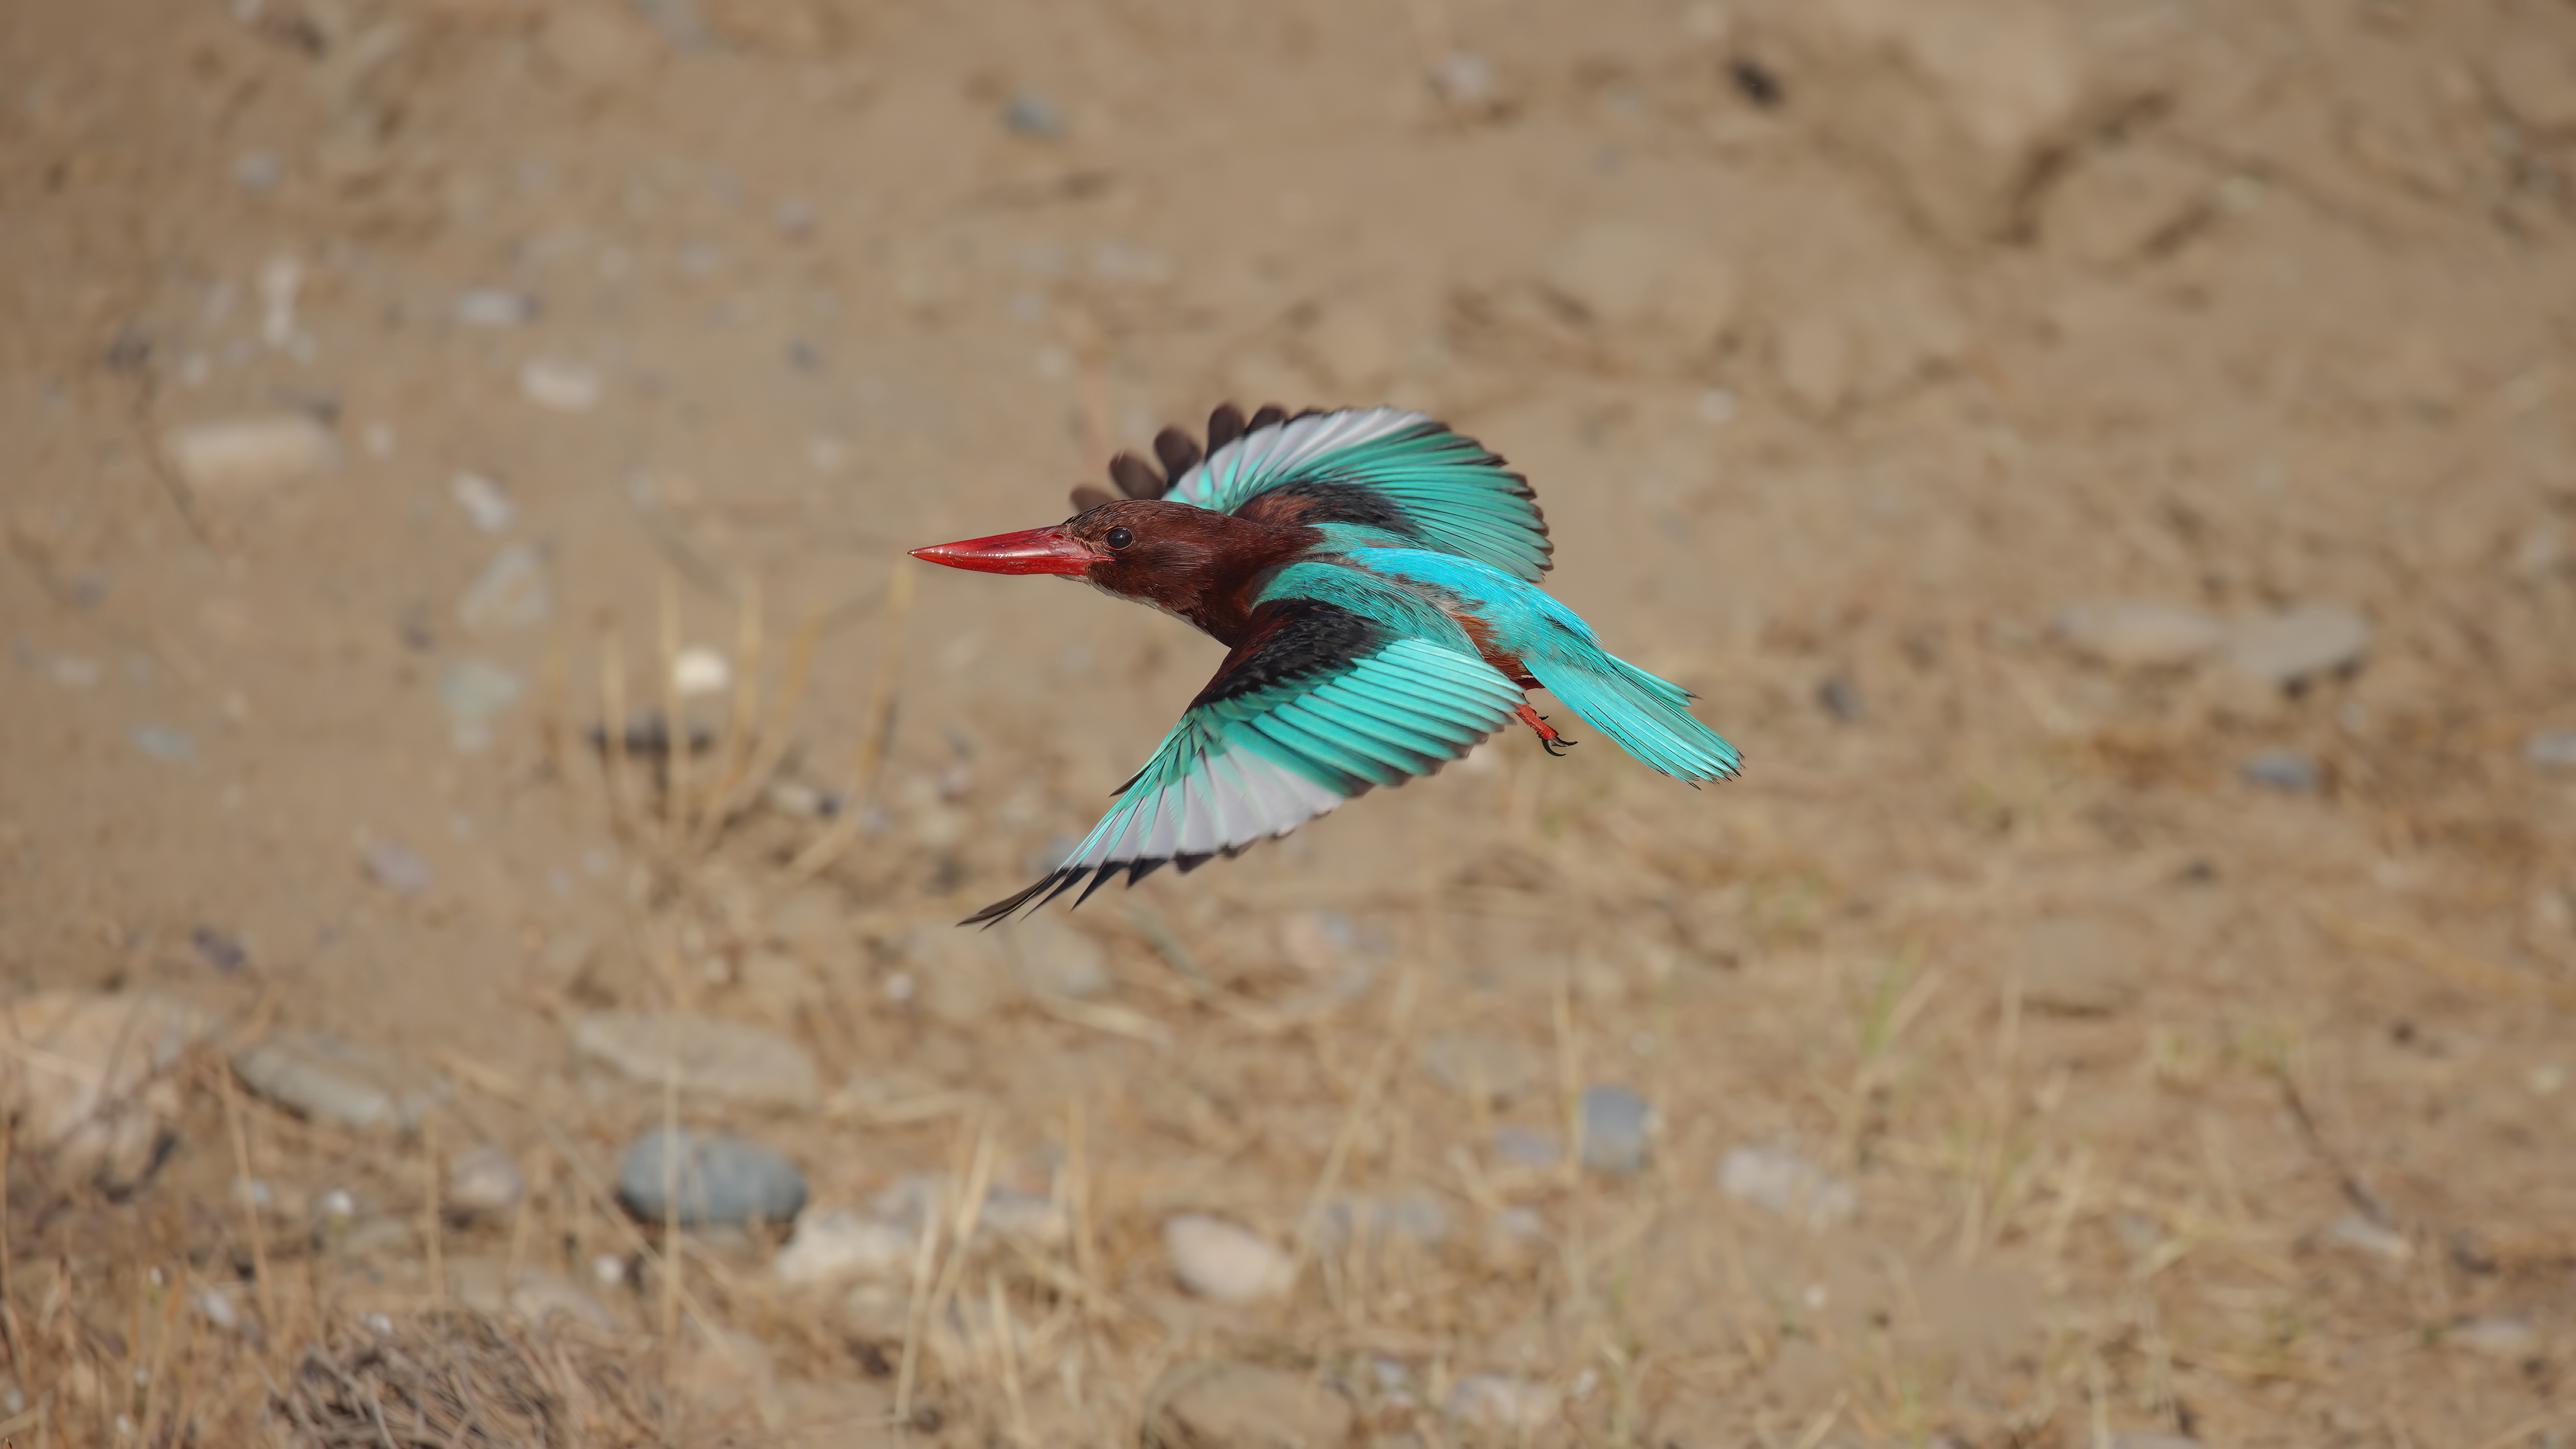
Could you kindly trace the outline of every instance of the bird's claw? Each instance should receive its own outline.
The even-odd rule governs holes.
[[[1516,711],[1518,717],[1530,726],[1538,737],[1543,747],[1551,757],[1561,757],[1569,747],[1579,742],[1565,737],[1546,722],[1548,717],[1537,714],[1525,701]]]

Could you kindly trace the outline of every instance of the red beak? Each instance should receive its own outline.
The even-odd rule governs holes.
[[[1056,526],[910,550],[913,557],[955,568],[1001,574],[1052,574],[1079,576],[1086,574],[1096,559],[1091,549]]]

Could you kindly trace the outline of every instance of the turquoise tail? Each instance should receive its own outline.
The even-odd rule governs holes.
[[[1597,665],[1589,661],[1527,661],[1538,680],[1591,724],[1640,761],[1664,773],[1691,782],[1731,778],[1739,772],[1742,757],[1734,747],[1687,712],[1691,693],[1603,652]]]

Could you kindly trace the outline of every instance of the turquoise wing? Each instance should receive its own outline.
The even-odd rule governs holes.
[[[1361,614],[1309,598],[1267,602],[1254,614],[1252,633],[1234,651],[1103,819],[1046,878],[961,923],[993,923],[1089,881],[1076,903],[1123,871],[1131,884],[1168,862],[1186,870],[1288,832],[1371,788],[1434,772],[1513,718],[1522,693],[1499,673],[1466,649],[1392,632]]]
[[[1477,442],[1422,414],[1391,408],[1286,414],[1265,407],[1248,420],[1228,405],[1217,409],[1209,420],[1207,453],[1179,429],[1167,429],[1154,441],[1160,467],[1130,453],[1112,461],[1111,478],[1128,497],[1156,497],[1281,524],[1344,524],[1381,531],[1412,545],[1472,558],[1532,583],[1549,569],[1552,546],[1528,482]],[[1077,493],[1077,506],[1088,507],[1110,495],[1088,488]]]

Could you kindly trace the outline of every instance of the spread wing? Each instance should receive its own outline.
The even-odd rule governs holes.
[[[1264,838],[1281,836],[1368,789],[1432,773],[1512,718],[1522,693],[1475,655],[1422,639],[1395,636],[1357,613],[1312,599],[1265,602],[1253,614],[1253,627],[1106,815],[1055,871],[1026,890],[977,912],[961,924],[993,923],[1089,881],[1077,903],[1123,870],[1131,884],[1168,862],[1187,872],[1217,856],[1235,856]]]
[[[1386,530],[1417,546],[1469,557],[1534,583],[1549,569],[1552,546],[1529,484],[1479,444],[1422,414],[1391,408],[1286,415],[1275,407],[1259,410],[1248,422],[1229,404],[1210,415],[1208,452],[1177,428],[1166,428],[1154,444],[1161,468],[1129,453],[1112,461],[1111,477],[1130,498],[1164,498],[1280,524],[1351,524]],[[1080,507],[1107,500],[1108,494],[1088,488],[1074,495]]]

